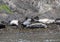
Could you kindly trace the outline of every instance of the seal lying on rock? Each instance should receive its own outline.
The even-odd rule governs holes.
[[[0,29],[6,28],[6,26],[4,22],[5,21],[0,21]]]
[[[0,24],[0,29],[6,28],[7,27],[3,24]]]
[[[47,24],[54,23],[56,21],[52,19],[46,19],[48,18],[44,19],[34,20],[36,21]]]
[[[60,25],[60,18],[56,18],[55,23],[55,24]]]
[[[21,24],[25,27],[27,26],[25,25],[30,25],[31,23],[31,19],[30,18],[26,20]]]
[[[25,26],[28,28],[47,28],[47,25],[42,23],[34,23],[29,25]]]
[[[47,24],[54,23],[56,21],[53,19],[47,19],[49,18],[40,19],[39,18],[40,17],[35,17],[39,19],[36,19],[33,20],[36,22],[44,23]]]
[[[18,20],[11,20],[10,23],[11,26],[18,26],[19,22],[18,24]]]

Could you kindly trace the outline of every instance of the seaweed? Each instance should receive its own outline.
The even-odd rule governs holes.
[[[7,12],[8,13],[12,14],[13,13],[9,7],[7,6],[9,5],[2,4],[4,5],[0,5],[0,11],[4,11],[3,10]]]

